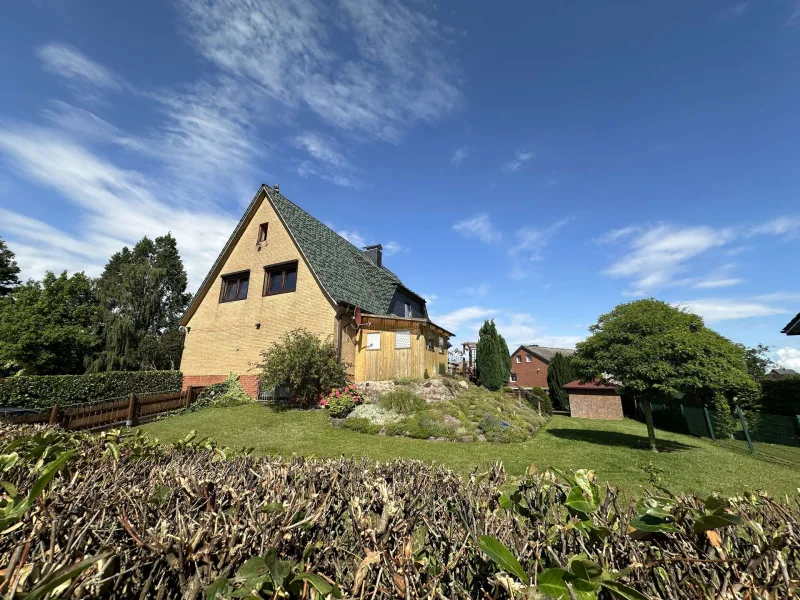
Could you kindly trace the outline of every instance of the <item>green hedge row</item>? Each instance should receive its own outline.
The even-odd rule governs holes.
[[[762,412],[772,414],[790,416],[800,414],[800,376],[793,376],[775,380],[764,379],[762,386]]]
[[[90,403],[125,396],[133,392],[140,394],[180,390],[182,383],[182,373],[178,371],[119,371],[77,375],[37,376],[20,376],[0,380],[0,407],[15,407],[35,409],[46,409],[57,403],[63,406]]]

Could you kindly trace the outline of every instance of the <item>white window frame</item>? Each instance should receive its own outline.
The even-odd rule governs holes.
[[[372,333],[366,333],[366,350],[381,350],[381,332],[374,332]],[[375,345],[374,340],[378,340]]]
[[[411,330],[396,330],[395,333],[395,349],[411,349]],[[399,338],[398,334],[408,334],[408,346],[398,346]]]
[[[517,382],[517,374],[512,372],[510,375],[509,381],[515,383]]]
[[[526,355],[526,363],[531,363],[532,361],[531,357],[530,355]]]
[[[442,355],[444,352],[444,338],[441,336],[439,336],[439,351]]]
[[[522,360],[521,356],[518,355],[514,358],[516,358],[516,362],[517,364],[521,364]]]

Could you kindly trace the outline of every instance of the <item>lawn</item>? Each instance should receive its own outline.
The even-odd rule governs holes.
[[[662,484],[675,491],[736,494],[749,490],[765,490],[773,495],[796,494],[800,473],[797,469],[767,462],[740,452],[719,446],[710,441],[662,431],[656,433],[663,451],[656,454],[647,450],[646,430],[643,424],[630,420],[608,422],[556,416],[528,442],[510,444],[442,442],[364,434],[329,426],[326,410],[281,410],[257,404],[227,408],[212,408],[143,425],[141,429],[163,441],[175,441],[193,430],[231,448],[254,447],[257,453],[266,454],[320,456],[366,456],[378,460],[404,457],[443,464],[463,474],[493,461],[502,461],[510,475],[521,475],[533,462],[540,470],[551,466],[561,469],[591,468],[596,471],[600,480],[609,482],[628,493],[635,493],[649,481],[641,466],[649,461],[664,471]]]

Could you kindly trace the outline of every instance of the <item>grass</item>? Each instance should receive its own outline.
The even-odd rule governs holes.
[[[225,408],[212,408],[147,424],[141,427],[145,432],[164,441],[175,441],[193,430],[231,448],[254,447],[257,453],[266,454],[321,456],[365,456],[378,460],[404,457],[443,464],[463,474],[494,461],[502,461],[510,475],[522,475],[532,463],[543,469],[551,466],[563,469],[591,468],[596,471],[601,481],[608,481],[627,493],[637,494],[640,486],[648,485],[648,477],[640,467],[650,461],[664,472],[662,484],[675,491],[710,493],[738,494],[746,490],[764,490],[773,495],[796,494],[798,469],[771,463],[716,444],[708,440],[662,431],[657,433],[662,451],[656,454],[647,450],[646,430],[643,424],[631,420],[617,421],[598,421],[556,416],[528,442],[510,444],[441,442],[365,434],[330,426],[326,410],[281,410],[257,404]]]

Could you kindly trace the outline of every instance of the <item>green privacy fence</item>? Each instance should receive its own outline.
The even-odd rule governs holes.
[[[737,410],[729,415],[705,408],[674,404],[652,403],[652,409],[654,425],[660,429],[712,439],[720,444],[733,449],[751,453],[772,461],[800,465],[800,415],[777,415],[761,413],[744,414]],[[640,402],[637,407],[637,419],[644,421],[644,408]]]

